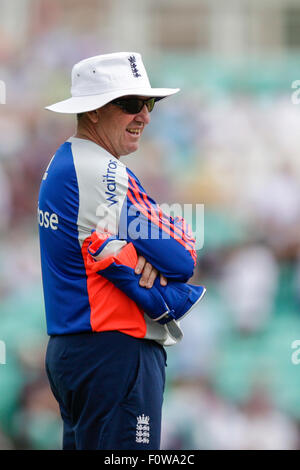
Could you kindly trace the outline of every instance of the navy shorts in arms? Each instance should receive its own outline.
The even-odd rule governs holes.
[[[52,391],[59,404],[64,426],[63,449],[148,450],[156,450],[160,449],[161,417],[165,380],[166,350],[155,341],[137,338],[115,331],[106,332],[53,336],[49,340],[46,356],[46,369]]]

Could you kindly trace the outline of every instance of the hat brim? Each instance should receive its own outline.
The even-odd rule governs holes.
[[[49,106],[45,107],[45,109],[55,112],[60,113],[74,114],[91,111],[101,107],[113,100],[120,97],[133,95],[138,96],[164,98],[172,95],[176,93],[181,89],[177,88],[175,89],[167,88],[138,88],[136,89],[126,89],[95,95],[72,97]]]

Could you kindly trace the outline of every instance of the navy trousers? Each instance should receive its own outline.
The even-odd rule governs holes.
[[[165,382],[166,353],[164,348],[152,340],[140,339],[115,331],[51,336],[48,343],[46,355],[46,370],[52,391],[59,405],[64,425],[63,442],[63,449],[150,450],[160,449],[161,415]]]

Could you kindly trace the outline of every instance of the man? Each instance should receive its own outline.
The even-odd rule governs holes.
[[[150,114],[156,101],[176,93],[179,89],[151,88],[140,54],[124,52],[97,56],[79,62],[72,69],[72,97],[47,108],[53,112],[77,114],[77,133],[60,147],[48,165],[41,184],[38,212],[43,283],[49,341],[46,358],[46,369],[52,390],[59,404],[64,424],[63,449],[159,449],[166,357],[164,346],[174,344],[183,336],[178,320],[188,313],[205,292],[204,287],[187,285],[186,281],[192,276],[196,258],[193,236],[182,218],[173,218],[163,213],[154,200],[149,197],[136,177],[119,159],[137,150],[143,130],[150,121]]]

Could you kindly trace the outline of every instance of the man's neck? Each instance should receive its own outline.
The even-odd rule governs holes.
[[[95,143],[106,150],[107,152],[111,154],[119,160],[119,156],[115,155],[108,147],[99,137],[95,132],[88,130],[77,128],[77,130],[74,136],[74,137],[82,139],[89,140]]]

